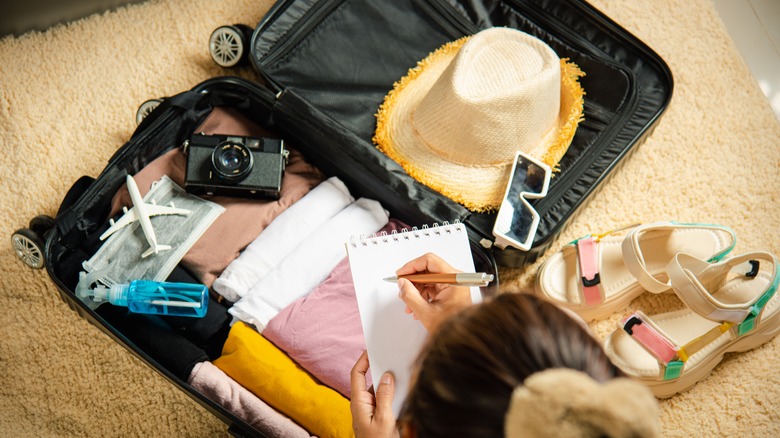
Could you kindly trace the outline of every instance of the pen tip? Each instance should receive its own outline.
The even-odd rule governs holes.
[[[383,279],[383,281],[392,282],[397,282],[397,277],[393,277],[395,276],[391,277],[387,277]]]

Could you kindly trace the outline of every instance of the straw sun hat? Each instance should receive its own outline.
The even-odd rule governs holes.
[[[444,45],[421,61],[396,83],[379,108],[374,141],[379,149],[397,162],[415,179],[473,211],[490,211],[498,208],[504,195],[515,153],[520,150],[555,168],[569,146],[582,115],[584,92],[577,80],[584,74],[576,65],[558,57],[548,45],[535,37],[514,29],[495,27]]]

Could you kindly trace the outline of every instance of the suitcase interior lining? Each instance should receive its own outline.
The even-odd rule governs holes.
[[[285,93],[293,92],[297,98],[284,103],[298,107],[308,105],[311,109],[290,109],[289,114],[316,114],[316,123],[325,125],[350,142],[351,152],[367,156],[359,150],[375,150],[372,139],[376,123],[374,114],[394,82],[406,74],[406,70],[442,44],[465,35],[464,29],[494,26],[509,26],[528,32],[547,42],[558,54],[578,64],[587,75],[580,80],[586,92],[583,120],[551,183],[549,196],[532,202],[542,218],[536,238],[537,257],[561,230],[561,225],[633,144],[624,140],[626,127],[645,126],[632,118],[656,117],[670,96],[671,86],[663,81],[666,77],[652,70],[655,66],[641,59],[646,54],[641,46],[625,48],[615,43],[616,37],[611,29],[592,30],[574,2],[528,2],[493,0],[476,3],[456,0],[404,0],[400,2],[325,0],[320,10],[301,15],[299,21],[279,18],[264,21],[253,38],[256,66],[268,81]],[[371,171],[386,173],[380,178],[391,187],[402,187],[409,193],[422,193],[415,201],[438,197],[442,203],[453,202],[421,185],[391,163],[380,165]],[[455,207],[443,210],[472,226],[480,237],[491,240],[495,213],[472,213]],[[510,248],[503,252],[516,259],[529,256]],[[305,27],[307,32],[289,37],[291,26]],[[398,22],[404,22],[405,33],[396,31]],[[284,8],[280,7],[277,17],[284,17]],[[570,29],[571,22],[579,22],[578,27]],[[377,21],[377,16],[394,17]],[[391,42],[398,37],[403,41],[398,44]],[[508,260],[510,267],[518,263]]]

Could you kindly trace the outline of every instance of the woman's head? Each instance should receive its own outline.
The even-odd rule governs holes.
[[[599,383],[621,375],[619,370],[609,361],[599,344],[581,324],[553,305],[528,294],[503,294],[488,302],[466,309],[443,322],[431,336],[426,347],[418,358],[415,381],[405,402],[400,421],[410,425],[420,438],[463,436],[503,436],[505,416],[514,390],[534,373],[553,368],[568,368],[582,371]]]

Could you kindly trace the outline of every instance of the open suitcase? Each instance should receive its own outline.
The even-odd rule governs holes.
[[[248,40],[249,58],[262,76],[264,85],[233,77],[211,79],[175,96],[166,98],[142,120],[132,138],[116,152],[98,178],[81,177],[65,197],[53,223],[36,227],[45,231],[44,263],[64,302],[229,425],[229,431],[236,436],[255,436],[263,434],[188,385],[181,377],[74,295],[82,262],[90,257],[89,246],[106,226],[111,199],[128,174],[134,174],[163,153],[181,145],[216,106],[238,109],[244,116],[294,142],[302,154],[328,176],[339,176],[354,195],[379,200],[392,216],[412,225],[459,221],[467,226],[477,269],[498,274],[496,264],[518,268],[540,256],[592,194],[628,154],[647,137],[671,98],[672,80],[669,69],[653,51],[583,1],[573,0],[396,0],[281,0],[269,11]],[[502,250],[492,247],[494,214],[476,214],[420,184],[372,145],[375,112],[390,87],[412,66],[441,44],[492,26],[516,27],[549,43],[558,54],[577,63],[587,74],[581,81],[586,91],[584,119],[551,184],[548,196],[534,203],[542,218],[532,250],[525,252],[510,248]],[[495,292],[497,280],[488,292]]]

